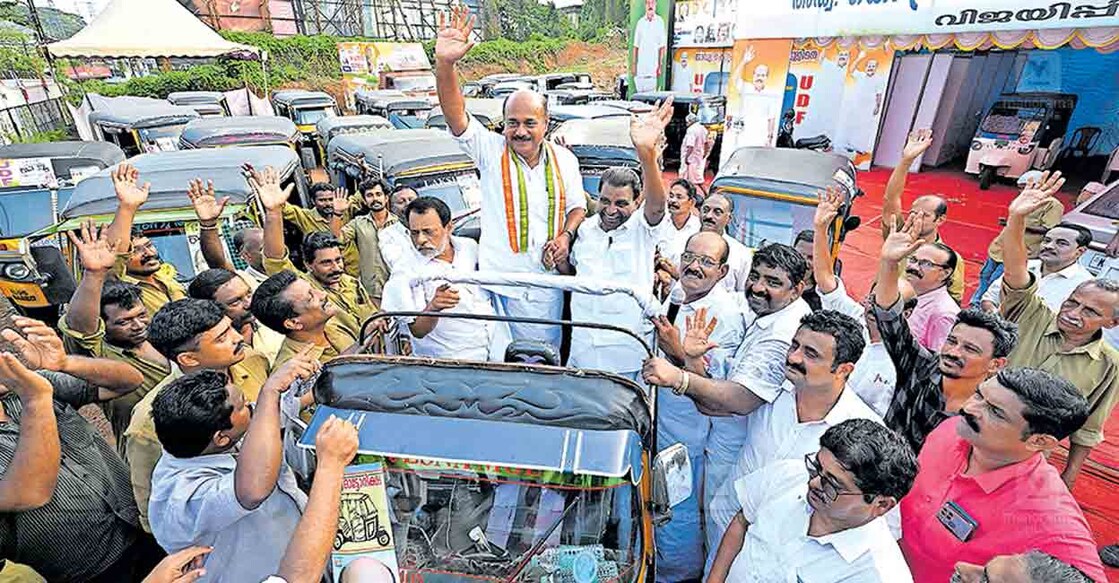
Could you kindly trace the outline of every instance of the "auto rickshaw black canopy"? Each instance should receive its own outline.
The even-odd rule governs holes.
[[[70,168],[95,165],[103,168],[123,161],[125,156],[122,150],[114,144],[108,142],[92,141],[62,141],[52,142],[4,145],[0,147],[0,159],[51,158],[57,174],[64,168],[68,174]]]
[[[433,107],[428,100],[406,95],[398,90],[380,90],[368,91],[360,90],[355,93],[355,101],[373,109],[383,109],[387,112],[394,110],[429,110]]]
[[[794,149],[755,147],[745,147],[735,151],[721,168],[712,186],[713,191],[723,187],[756,188],[767,188],[777,192],[817,199],[817,192],[830,185],[837,184],[847,189],[849,198],[855,195],[855,171],[848,157],[838,154]]]
[[[143,211],[190,208],[191,204],[186,192],[189,182],[196,178],[213,181],[218,198],[229,196],[231,205],[244,204],[250,197],[251,191],[241,168],[246,162],[259,170],[271,165],[284,177],[300,166],[300,160],[291,148],[280,146],[258,146],[254,147],[235,147],[150,153],[134,157],[129,162],[140,172],[140,181],[151,185],[149,199],[144,205]],[[113,168],[107,168],[80,182],[68,204],[61,212],[62,220],[113,213],[118,205],[110,174]]]
[[[559,126],[553,134],[554,138],[561,139],[583,164],[590,163],[597,164],[634,166],[639,163],[635,148],[629,135],[630,123],[629,117],[612,117],[604,119],[572,119]]]
[[[502,126],[504,119],[504,100],[492,98],[466,98],[465,103],[466,111],[477,119],[488,128],[496,128]],[[428,128],[446,129],[446,121],[440,106],[436,105],[431,111],[427,124]]]
[[[171,103],[133,100],[122,100],[122,98],[114,98],[101,105],[89,115],[89,120],[92,124],[129,130],[181,124],[185,124],[200,117],[199,113],[188,107],[171,105]]]
[[[293,89],[273,92],[272,97],[273,102],[290,106],[295,108],[310,107],[331,107],[336,106],[335,99],[325,92]]]
[[[387,178],[400,173],[420,168],[458,164],[472,164],[471,159],[446,132],[428,129],[401,129],[388,132],[360,135],[342,135],[331,141],[328,147],[328,163],[331,168],[346,171],[348,166],[357,167],[364,165],[382,170],[382,175]]]
[[[353,116],[325,117],[316,124],[316,132],[324,144],[330,142],[335,136],[346,134],[358,134],[384,130],[392,130],[393,126],[388,120],[381,116],[369,115],[357,115]]]
[[[168,94],[167,101],[175,105],[219,104],[225,100],[225,93],[214,91],[181,91]]]
[[[239,145],[295,143],[299,141],[300,133],[295,123],[286,117],[272,116],[237,116],[195,119],[185,126],[179,138],[180,146],[187,149],[215,147],[228,144]]]

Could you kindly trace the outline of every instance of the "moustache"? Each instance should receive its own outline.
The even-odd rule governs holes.
[[[764,292],[759,293],[750,291],[747,295],[747,299],[752,299],[769,302],[770,297],[768,293]]]
[[[684,270],[683,275],[698,278],[703,278],[703,272],[699,269],[694,267],[690,267]]]
[[[532,139],[531,136],[514,136],[511,140],[518,142],[531,142]]]
[[[960,414],[964,421],[972,430],[974,432],[978,434],[981,430],[976,418],[970,414],[965,411],[961,411]]]
[[[917,278],[918,278],[922,277],[922,273],[918,270],[916,269],[906,269],[906,274],[911,275]]]
[[[944,363],[951,364],[958,367],[962,368],[964,364],[962,360],[956,357],[945,355],[941,355],[941,361]]]
[[[803,364],[794,363],[787,361],[785,366],[789,369],[794,370],[802,374],[806,374],[806,369]]]
[[[237,343],[235,347],[234,352],[235,354],[239,354],[241,353],[246,349],[247,345],[245,342],[242,341]]]

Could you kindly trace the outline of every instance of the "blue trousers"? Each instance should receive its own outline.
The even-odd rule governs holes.
[[[981,269],[977,288],[973,294],[969,303],[970,307],[979,307],[983,296],[993,282],[1003,274],[1004,268],[1003,263],[987,258]]]

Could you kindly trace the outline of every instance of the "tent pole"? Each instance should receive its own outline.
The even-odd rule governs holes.
[[[266,101],[269,99],[269,83],[267,65],[267,60],[268,56],[267,51],[261,50],[261,60],[262,68],[264,79],[264,86],[263,97]]]

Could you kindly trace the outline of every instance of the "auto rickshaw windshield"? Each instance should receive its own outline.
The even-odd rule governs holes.
[[[138,133],[145,144],[146,151],[150,152],[159,151],[173,151],[178,149],[177,144],[179,137],[186,124],[173,125],[138,129]]]
[[[334,111],[330,108],[307,108],[295,110],[295,123],[301,126],[306,125],[313,125],[322,119],[329,117],[334,117]]]
[[[51,206],[51,191],[45,188],[35,189],[0,189],[0,237],[5,238],[17,237],[36,232],[53,224],[55,220]],[[63,187],[58,189],[59,207],[63,207],[73,191],[73,187]]]
[[[1027,123],[1034,121],[1042,121],[1047,114],[1047,109],[1039,107],[1033,107],[995,106],[982,122],[981,131],[988,134],[994,134],[999,137],[1014,138],[1021,135]]]
[[[418,75],[414,76],[403,76],[393,78],[393,87],[398,90],[405,91],[423,91],[434,90],[436,81],[434,75]]]
[[[443,180],[427,182],[418,182],[411,185],[416,189],[418,196],[429,196],[437,198],[446,203],[450,209],[452,216],[456,216],[471,209],[468,197],[474,195],[469,189],[474,188],[480,189],[477,178],[469,175],[463,175],[454,180]]]
[[[711,125],[723,123],[725,119],[725,103],[708,103],[700,102],[698,106],[697,115],[699,123],[706,125]]]
[[[516,581],[545,581],[550,573],[556,581],[583,581],[574,572],[597,573],[597,581],[635,582],[641,554],[640,502],[637,489],[629,480],[483,465],[406,460],[385,457],[387,472],[386,481],[397,558],[403,573],[439,573],[464,576],[464,580],[503,581],[517,574]]]

